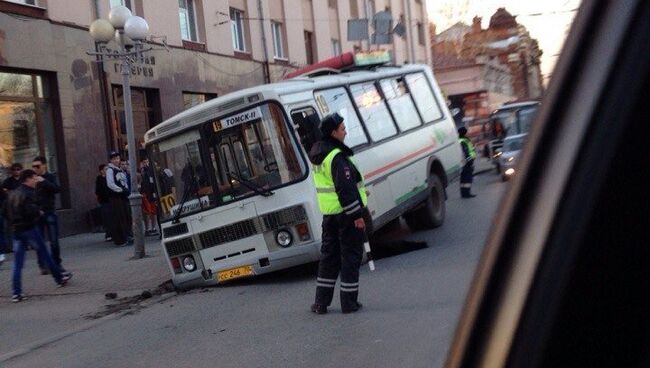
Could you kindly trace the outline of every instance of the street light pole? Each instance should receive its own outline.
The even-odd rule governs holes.
[[[123,98],[123,102],[126,122],[128,149],[130,183],[129,183],[131,191],[129,197],[132,219],[132,229],[134,240],[134,258],[142,258],[145,256],[142,206],[142,197],[137,188],[137,164],[136,157],[138,152],[136,147],[132,108],[130,85],[130,67],[128,61],[128,56],[121,57],[121,67]],[[120,47],[123,54],[127,54],[124,42],[124,30],[119,30]]]
[[[90,32],[95,41],[104,44],[114,39],[119,47],[119,53],[110,53],[101,48],[99,52],[87,52],[91,55],[97,55],[103,58],[114,58],[120,60],[123,95],[123,101],[127,134],[129,163],[130,185],[130,191],[129,200],[131,208],[132,226],[132,231],[134,238],[134,258],[138,259],[145,257],[143,220],[142,211],[142,197],[137,188],[137,160],[138,148],[136,144],[133,119],[130,85],[131,61],[140,59],[144,52],[152,50],[152,48],[142,49],[142,41],[146,38],[149,28],[147,22],[141,17],[133,16],[128,8],[123,6],[118,6],[111,9],[108,20],[98,19],[93,22],[90,27]],[[135,41],[135,45],[127,48],[127,42],[131,39]]]

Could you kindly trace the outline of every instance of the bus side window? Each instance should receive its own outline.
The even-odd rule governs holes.
[[[433,92],[425,74],[423,73],[417,73],[413,74],[407,74],[405,77],[410,93],[414,100],[420,114],[426,124],[443,117],[443,115]]]
[[[309,152],[313,144],[321,138],[320,136],[319,125],[320,119],[313,108],[309,107],[301,110],[294,110],[291,115],[294,125],[297,126],[297,131],[299,135],[300,141],[306,152]]]

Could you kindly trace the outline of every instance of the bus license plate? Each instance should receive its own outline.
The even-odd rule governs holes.
[[[224,271],[218,272],[217,277],[217,282],[221,282],[242,277],[253,275],[253,270],[252,266],[248,265],[249,266],[244,266]]]

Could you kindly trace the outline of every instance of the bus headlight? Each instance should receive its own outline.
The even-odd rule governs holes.
[[[289,247],[292,243],[293,239],[291,234],[289,231],[285,230],[281,230],[276,233],[276,234],[275,238],[276,242],[279,246],[284,248]]]
[[[196,270],[196,264],[194,259],[191,255],[189,256],[185,256],[183,259],[183,267],[186,271],[191,272],[195,270]]]

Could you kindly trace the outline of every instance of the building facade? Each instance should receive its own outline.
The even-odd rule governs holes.
[[[126,131],[119,62],[99,59],[86,53],[96,48],[87,30],[94,19],[106,18],[112,6],[125,5],[136,15],[144,17],[150,25],[150,41],[157,46],[168,45],[167,51],[160,47],[131,68],[131,86],[134,126],[137,140],[141,142],[145,131],[162,121],[200,102],[243,88],[281,79],[289,72],[299,67],[348,51],[383,48],[392,52],[395,63],[413,62],[430,63],[426,8],[423,0],[218,0],[22,0],[0,1],[0,179],[7,176],[6,168],[16,161],[29,168],[33,158],[40,155],[47,157],[50,171],[56,174],[64,189],[58,200],[62,234],[69,234],[89,230],[89,211],[95,207],[94,183],[98,164],[105,163],[108,151],[118,150],[126,154]],[[347,19],[363,18],[380,10],[387,10],[407,27],[405,38],[394,36],[391,44],[378,46],[364,41],[347,42]],[[116,47],[114,43],[108,43],[108,49]]]
[[[540,64],[541,51],[536,40],[532,38],[524,26],[518,23],[515,18],[504,8],[499,8],[490,19],[488,28],[483,30],[480,17],[475,17],[472,25],[457,23],[434,37],[432,44],[433,63],[443,90],[450,95],[466,94],[478,92],[476,84],[480,84],[482,90],[489,94],[486,108],[493,109],[495,104],[511,100],[539,99],[543,92],[542,78]]]

